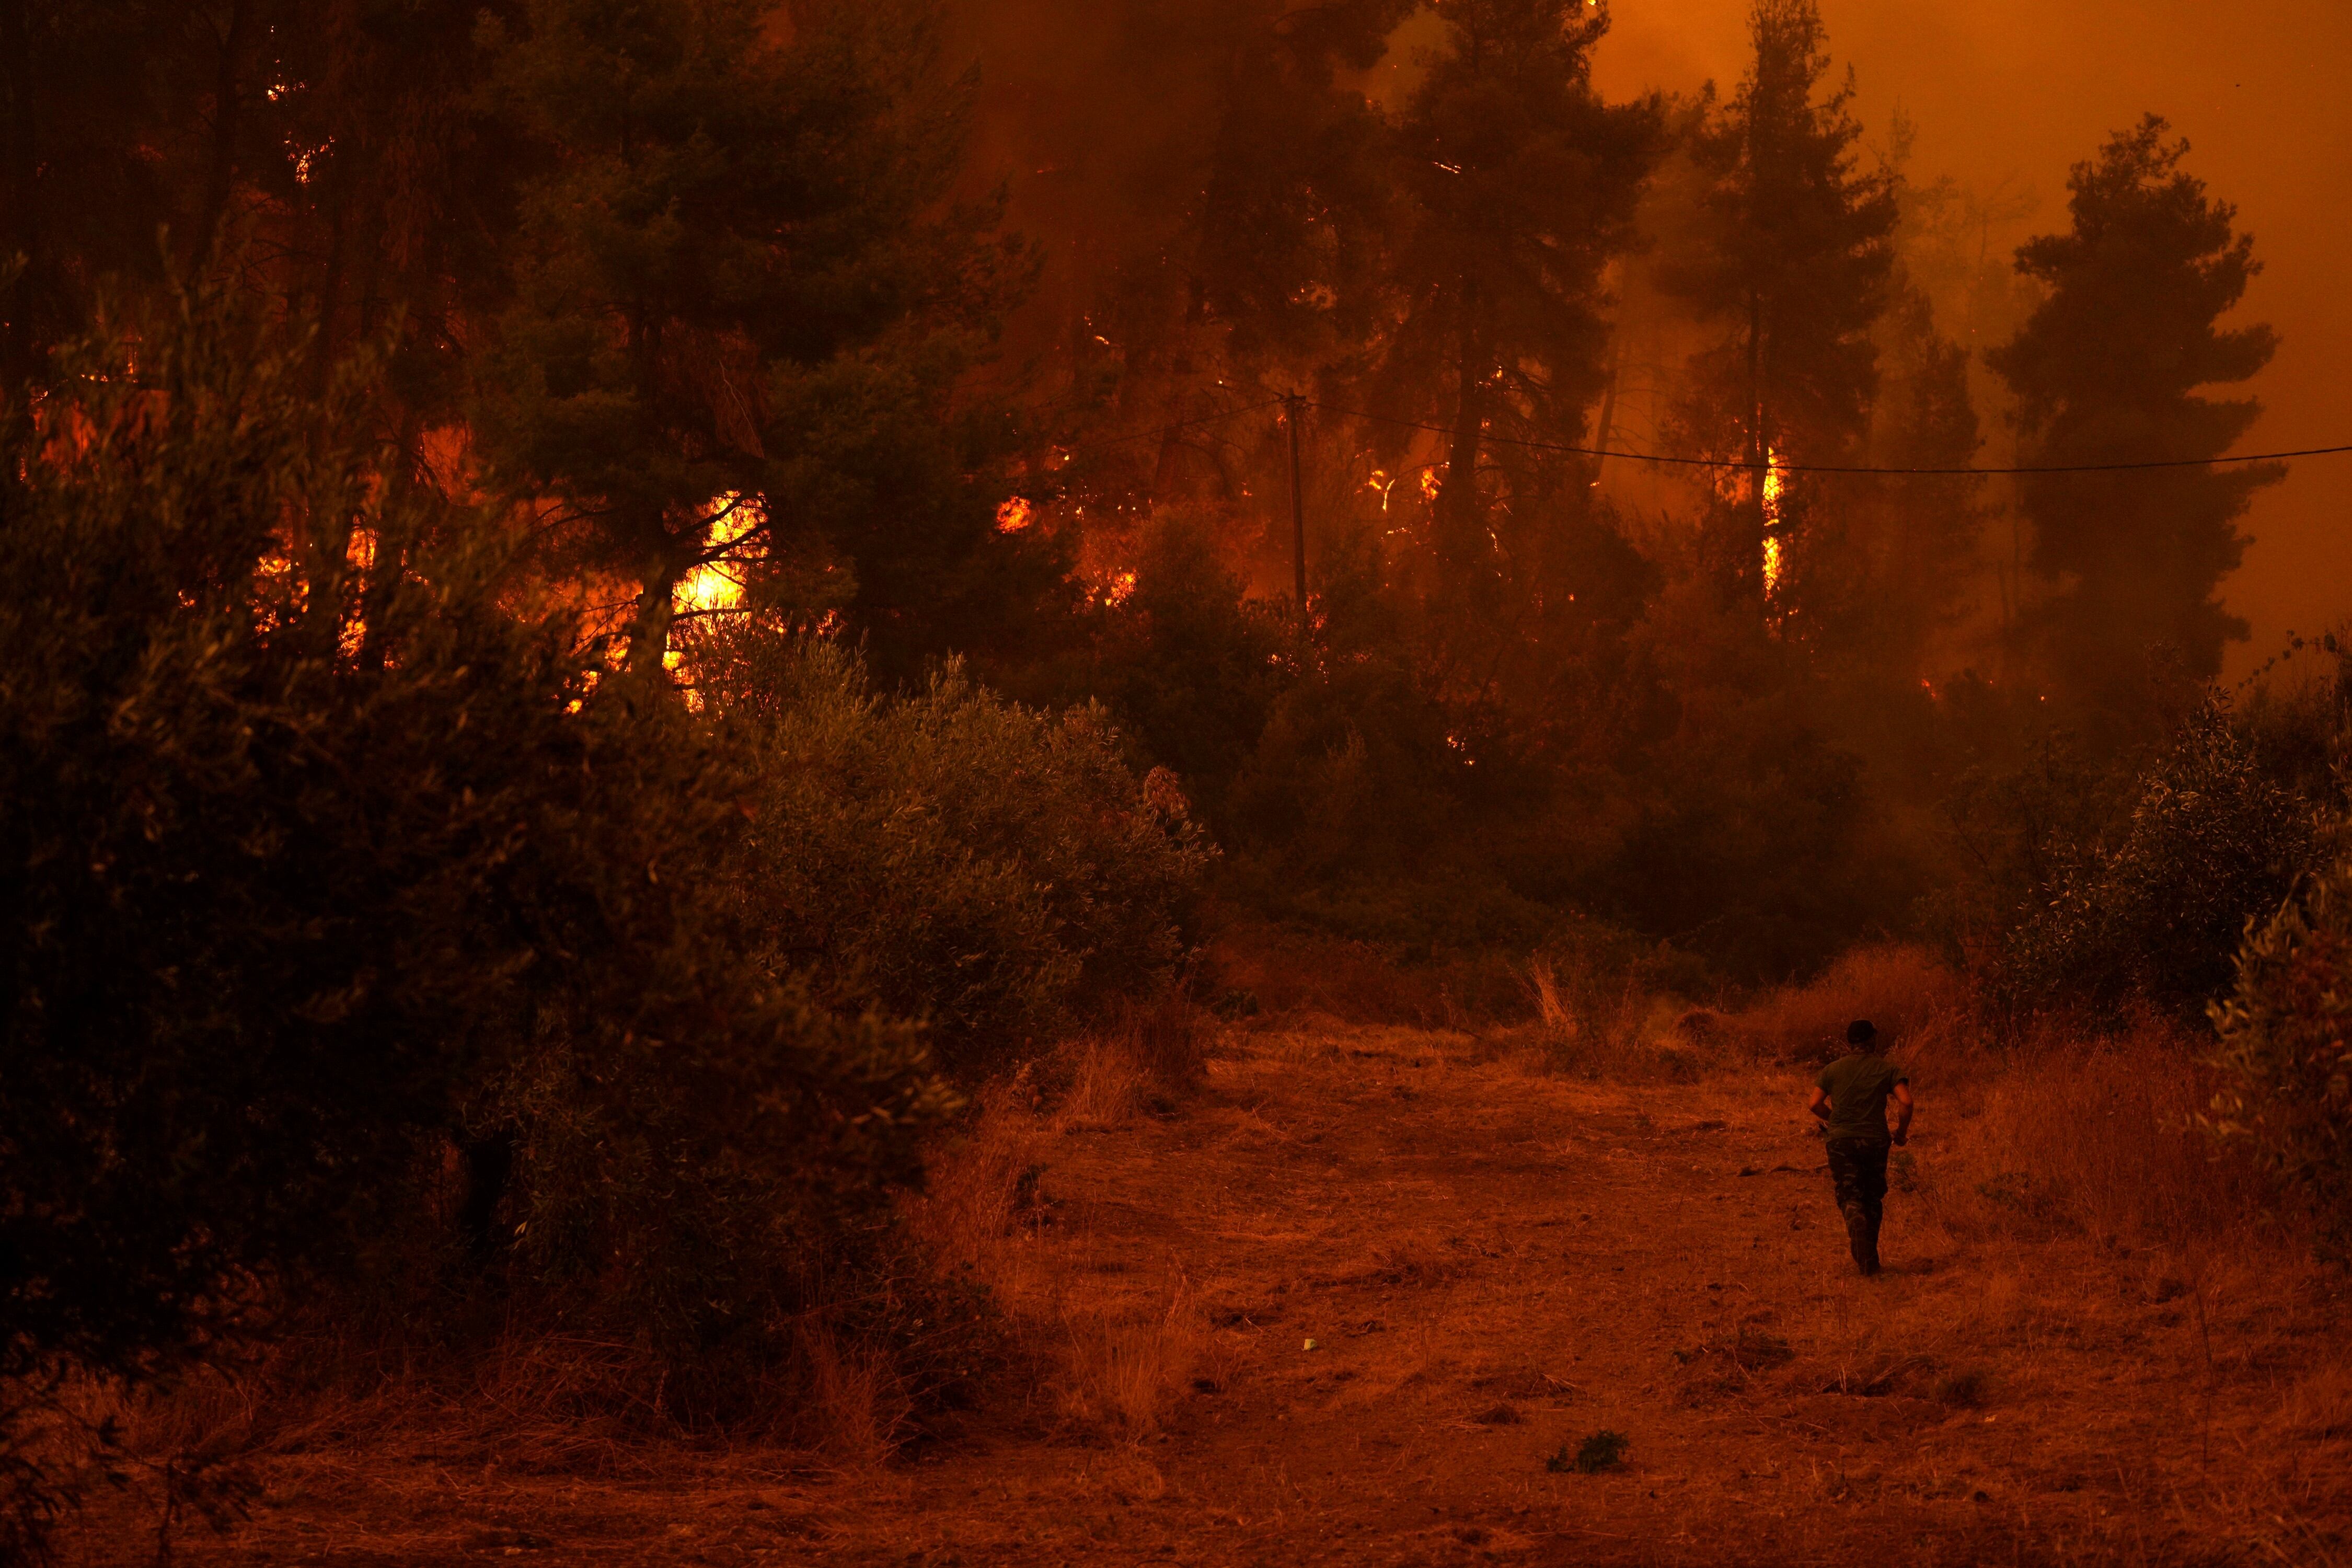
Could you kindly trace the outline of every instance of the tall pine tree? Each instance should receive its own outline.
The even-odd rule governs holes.
[[[949,405],[951,384],[977,350],[1013,276],[1013,253],[987,237],[988,216],[946,204],[961,145],[962,89],[935,79],[930,8],[919,3],[807,5],[787,16],[759,0],[531,0],[513,34],[492,39],[496,103],[529,142],[508,306],[496,317],[480,366],[478,434],[494,474],[517,495],[555,499],[550,531],[581,564],[631,585],[627,660],[641,674],[660,665],[681,582],[722,557],[760,593],[792,603],[819,576],[889,645],[961,630],[941,624],[992,538],[991,504]]]
[[[1625,577],[1624,545],[1594,518],[1588,462],[1518,443],[1577,443],[1607,380],[1610,264],[1633,246],[1634,210],[1664,138],[1657,102],[1606,103],[1591,81],[1591,57],[1610,26],[1607,9],[1571,0],[1467,0],[1441,11],[1445,38],[1397,121],[1394,157],[1406,201],[1387,266],[1391,321],[1367,381],[1371,409],[1396,420],[1440,422],[1447,428],[1427,533],[1396,574],[1415,605],[1428,687],[1453,703],[1542,708],[1565,660],[1581,657],[1602,576]],[[1378,443],[1402,457],[1396,426],[1375,430]]]
[[[1606,9],[1573,0],[1466,0],[1444,10],[1447,40],[1405,109],[1399,130],[1401,175],[1415,208],[1397,247],[1391,284],[1402,309],[1378,382],[1381,402],[1417,415],[1443,407],[1450,434],[1436,513],[1436,554],[1449,576],[1473,578],[1493,570],[1490,501],[1528,503],[1543,480],[1531,459],[1500,453],[1486,440],[1490,430],[1562,442],[1579,437],[1606,380],[1605,268],[1632,244],[1635,204],[1655,155],[1660,120],[1655,104],[1607,105],[1591,83],[1591,56],[1610,25]]]
[[[1877,374],[1872,331],[1886,302],[1898,209],[1891,178],[1856,167],[1860,126],[1850,112],[1853,81],[1822,92],[1832,65],[1815,0],[1759,0],[1750,16],[1754,53],[1750,72],[1728,104],[1707,117],[1691,148],[1706,184],[1695,254],[1666,268],[1669,285],[1722,331],[1717,342],[1693,358],[1693,386],[1679,419],[1690,447],[1749,466],[1732,495],[1715,508],[1709,529],[1714,563],[1752,598],[1769,593],[1785,605],[1797,597],[1791,579],[1801,574],[1799,522],[1809,500],[1800,481],[1759,482],[1774,454],[1790,463],[1851,461],[1865,437]]]
[[[2221,326],[2259,269],[2251,237],[2234,230],[2235,209],[2181,167],[2189,147],[2152,114],[2072,171],[2071,230],[2033,239],[2018,252],[2018,268],[2049,292],[2015,338],[1989,357],[2017,395],[2022,460],[2038,466],[2218,458],[2249,431],[2262,411],[2255,398],[2209,399],[2198,389],[2246,382],[2270,362],[2279,340],[2268,325]],[[2239,563],[2248,542],[2236,527],[2255,492],[2284,477],[2279,465],[2042,476],[2026,479],[2021,495],[2035,533],[2032,562],[2052,595],[2025,626],[2058,692],[2096,728],[2130,725],[2142,710],[2150,647],[2169,647],[2189,679],[2218,675],[2224,644],[2247,631],[2218,601],[2219,584]]]

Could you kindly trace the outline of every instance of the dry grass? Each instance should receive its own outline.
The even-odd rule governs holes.
[[[1208,1335],[1196,1297],[1180,1271],[1154,1285],[1140,1285],[1123,1270],[1096,1274],[1048,1268],[1041,1258],[1063,1202],[1045,1184],[1046,1172],[1067,1140],[1118,1131],[1142,1116],[1162,1119],[1180,1113],[1182,1097],[1196,1091],[1205,1069],[1209,1021],[1181,991],[1172,991],[1150,1005],[1127,1008],[1105,1030],[1066,1046],[1059,1062],[1024,1071],[982,1092],[977,1112],[958,1140],[935,1159],[925,1194],[908,1206],[908,1218],[939,1258],[986,1287],[1003,1309],[1024,1364],[1040,1370],[1040,1384],[1060,1423],[1100,1438],[1130,1444],[1148,1438],[1202,1363]],[[1039,1089],[1039,1079],[1067,1080],[1059,1097]]]
[[[1066,1045],[1059,1055],[1070,1082],[1060,1106],[1063,1122],[1097,1131],[1118,1127],[1140,1110],[1164,1115],[1173,1112],[1179,1098],[1196,1087],[1202,1076],[1212,1022],[1184,987],[1175,985],[1147,1003],[1126,1002],[1103,1029]]]
[[[1939,1184],[1936,1202],[1949,1222],[1975,1233],[2074,1231],[2112,1247],[2181,1248],[2205,1242],[2297,1248],[2308,1238],[2268,1211],[2273,1194],[2243,1161],[2217,1148],[2197,1122],[2213,1090],[2193,1042],[2166,1025],[2148,1020],[2112,1037],[2086,1037],[2053,1027],[2031,1033],[1964,1102],[1974,1111],[1954,1142],[1955,1177]]]
[[[1552,1068],[1592,1080],[1631,1083],[1694,1082],[1713,1072],[1748,1069],[1758,1063],[1822,1063],[1844,1053],[1846,1026],[1859,1017],[1876,1023],[1884,1047],[1902,1054],[1922,1084],[1981,1075],[1983,1055],[1976,1016],[1965,982],[1927,949],[1906,944],[1856,949],[1808,984],[1776,989],[1737,1014],[1690,1005],[1644,988],[1640,972],[1607,955],[1568,951],[1532,957],[1520,975],[1532,1021],[1488,1033],[1493,1039],[1525,1049]]]
[[[1773,992],[1731,1021],[1738,1038],[1759,1058],[1784,1062],[1823,1062],[1846,1053],[1846,1026],[1855,1019],[1871,1019],[1887,1047],[1928,1058],[1965,1047],[1977,1035],[1973,1009],[1964,980],[1925,948],[1901,944],[1862,947],[1846,953],[1813,983]]]
[[[1635,976],[1623,970],[1583,961],[1572,953],[1558,963],[1543,953],[1530,958],[1522,974],[1523,984],[1535,1016],[1529,1024],[1489,1031],[1486,1037],[1507,1047],[1516,1047],[1549,1070],[1591,1079],[1630,1083],[1693,1082],[1721,1061],[1721,1037],[1678,1029],[1675,1021],[1685,1013],[1674,1001],[1647,994]]]
[[[1376,944],[1276,927],[1227,911],[1209,947],[1215,993],[1209,999],[1246,999],[1252,1016],[1275,1023],[1317,1017],[1365,1026],[1403,1025],[1427,1028],[1461,1029],[1517,1015],[1523,1001],[1519,981],[1507,958],[1498,953],[1463,954],[1405,965]]]
[[[2275,1417],[2275,1426],[2283,1436],[2309,1442],[2352,1437],[2352,1366],[2339,1363],[2318,1367],[2299,1378],[2282,1402]]]
[[[1920,1084],[1920,1118],[1891,1203],[1885,1276],[1852,1278],[1802,1105],[1807,1069],[1746,1058],[1732,1017],[1697,1084],[1658,1082],[1635,1056],[1621,1076],[1570,1074],[1469,1036],[1399,1028],[1254,1027],[1206,1052],[1171,1115],[1151,1112],[1151,1047],[1120,1028],[986,1091],[906,1217],[944,1267],[986,1282],[1027,1354],[1024,1376],[992,1393],[981,1441],[930,1446],[920,1464],[874,1466],[845,1437],[820,1475],[773,1453],[678,1458],[667,1476],[594,1484],[373,1460],[369,1480],[260,1520],[236,1563],[291,1561],[329,1542],[285,1522],[304,1509],[379,1561],[454,1561],[488,1520],[635,1563],[751,1561],[773,1549],[835,1561],[1409,1563],[1576,1560],[1621,1564],[1839,1562],[1868,1540],[1915,1563],[2340,1562],[2352,1513],[2352,1376],[2339,1291],[2235,1169],[2211,1164],[2188,1120],[2202,1092],[2181,1040],[2149,1028],[2102,1042],[2048,1033],[2003,1055],[1978,1047],[1948,1011],[1895,1012],[1857,996],[1939,994],[1937,973],[1885,955],[1802,998],[1767,998],[1759,1037],[1808,1039],[1796,1017],[1882,1012]],[[835,1427],[887,1449],[887,1411],[844,1359]],[[1588,1476],[1546,1464],[1602,1429],[1628,1436],[1623,1468]],[[1672,1004],[1650,1002],[1620,1037],[1646,1051],[1688,1037]],[[289,1454],[272,1473],[295,1489],[323,1461]]]
[[[810,1411],[825,1451],[856,1467],[879,1468],[895,1454],[912,1427],[912,1411],[899,1371],[886,1350],[815,1327],[801,1337],[809,1365]]]
[[[1170,1408],[1185,1394],[1208,1353],[1211,1333],[1190,1285],[1180,1275],[1171,1279],[1154,1297],[1126,1307],[1096,1292],[1066,1290],[1060,1294],[1060,1366],[1051,1384],[1059,1415],[1084,1429],[1131,1444],[1157,1435]]]

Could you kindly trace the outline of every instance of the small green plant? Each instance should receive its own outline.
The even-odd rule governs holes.
[[[1547,1460],[1546,1468],[1550,1473],[1597,1474],[1621,1468],[1630,1440],[1624,1434],[1609,1429],[1602,1429],[1585,1438],[1572,1457],[1564,1442]]]

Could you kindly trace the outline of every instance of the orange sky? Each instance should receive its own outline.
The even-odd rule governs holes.
[[[2263,450],[2352,442],[2352,290],[2346,287],[2352,241],[2352,4],[2333,0],[1821,0],[1836,58],[1858,70],[1859,112],[1877,140],[1898,104],[1917,122],[1916,174],[1948,173],[1987,191],[2006,178],[2041,196],[2036,227],[2063,225],[2066,168],[2147,110],[2164,114],[2194,142],[2191,169],[2234,203],[2268,267],[2249,295],[2248,315],[2272,322],[2284,336],[2280,355],[2253,386],[2269,409],[2242,449]],[[2252,640],[2230,655],[2233,674],[2268,656],[2288,629],[2312,633],[2352,612],[2352,462],[2350,456],[2301,461],[2285,483],[2262,494],[2244,527],[2256,542],[2223,596],[2253,627]],[[1602,88],[1614,97],[1652,86],[1685,90],[1711,77],[1727,89],[1743,69],[1748,0],[1613,0],[1615,28],[1597,64]]]

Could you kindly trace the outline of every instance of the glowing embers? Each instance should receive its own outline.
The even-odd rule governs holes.
[[[677,614],[707,615],[740,610],[744,601],[744,574],[752,552],[747,539],[766,517],[758,500],[730,492],[714,498],[705,508],[704,521],[709,544],[714,547],[709,558],[685,574],[674,588],[673,602]]]
[[[1769,453],[1762,486],[1763,536],[1761,567],[1763,589],[1767,600],[1777,598],[1785,570],[1785,555],[1782,537],[1786,462],[1781,454],[1775,450]]]
[[[1025,531],[1034,522],[1035,514],[1033,503],[1025,498],[1014,495],[1002,502],[995,510],[995,531],[1003,536]]]

